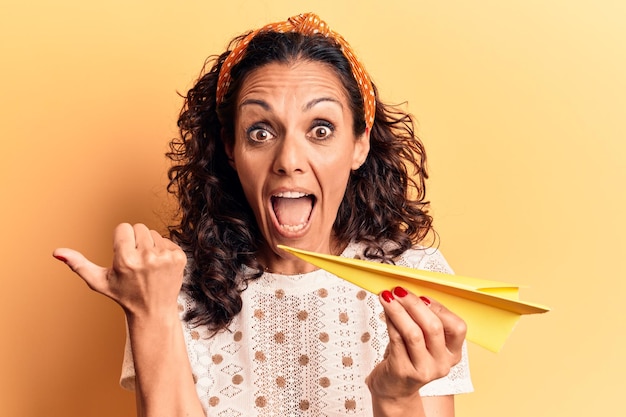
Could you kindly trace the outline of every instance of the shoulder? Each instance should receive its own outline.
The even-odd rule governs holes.
[[[407,266],[413,268],[445,273],[453,274],[453,271],[445,258],[439,249],[431,247],[427,247],[415,246],[402,254],[396,262],[397,265]]]
[[[394,260],[395,264],[412,268],[452,274],[454,273],[444,256],[438,248],[416,245],[402,253],[399,257]],[[368,259],[364,254],[366,247],[365,243],[352,242],[346,248],[342,254],[343,257],[362,259]]]

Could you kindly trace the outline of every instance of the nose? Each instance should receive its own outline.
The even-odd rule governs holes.
[[[296,173],[302,173],[305,171],[306,163],[306,147],[302,140],[299,140],[295,135],[291,134],[292,135],[285,135],[277,145],[274,161],[274,172],[281,175],[290,175]]]

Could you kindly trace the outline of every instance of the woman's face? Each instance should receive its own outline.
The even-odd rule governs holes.
[[[276,248],[278,243],[312,251],[329,253],[339,245],[333,239],[332,228],[343,197],[351,170],[357,169],[364,161],[369,150],[369,135],[356,137],[353,132],[353,116],[343,85],[333,70],[320,62],[297,61],[290,64],[271,63],[255,70],[248,75],[242,84],[237,101],[234,144],[227,151],[265,240],[265,245],[257,256],[271,271],[291,274],[311,271],[313,267]]]

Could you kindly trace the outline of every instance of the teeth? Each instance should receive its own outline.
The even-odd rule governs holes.
[[[309,196],[311,195],[303,192],[295,191],[285,191],[283,192],[279,192],[272,195],[272,198],[297,199]],[[280,227],[284,230],[291,232],[297,232],[304,229],[308,222],[302,222],[304,223],[294,225],[286,224],[280,224]]]
[[[274,195],[274,197],[295,199],[300,198],[307,196],[307,194],[305,193],[293,191],[288,191],[284,192],[281,192]]]
[[[289,231],[294,232],[301,230],[305,227],[306,223],[301,223],[303,224],[295,225],[281,225],[281,228],[285,229]]]

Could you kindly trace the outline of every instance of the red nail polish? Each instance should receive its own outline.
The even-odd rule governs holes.
[[[381,293],[382,298],[388,303],[394,300],[393,294],[390,291],[386,290]]]
[[[419,298],[428,306],[430,306],[431,302],[430,299],[424,296],[420,296]]]
[[[393,291],[394,294],[399,297],[404,297],[409,293],[403,287],[397,286]]]
[[[58,255],[53,255],[53,257],[65,263],[67,263],[67,259],[65,257]]]

